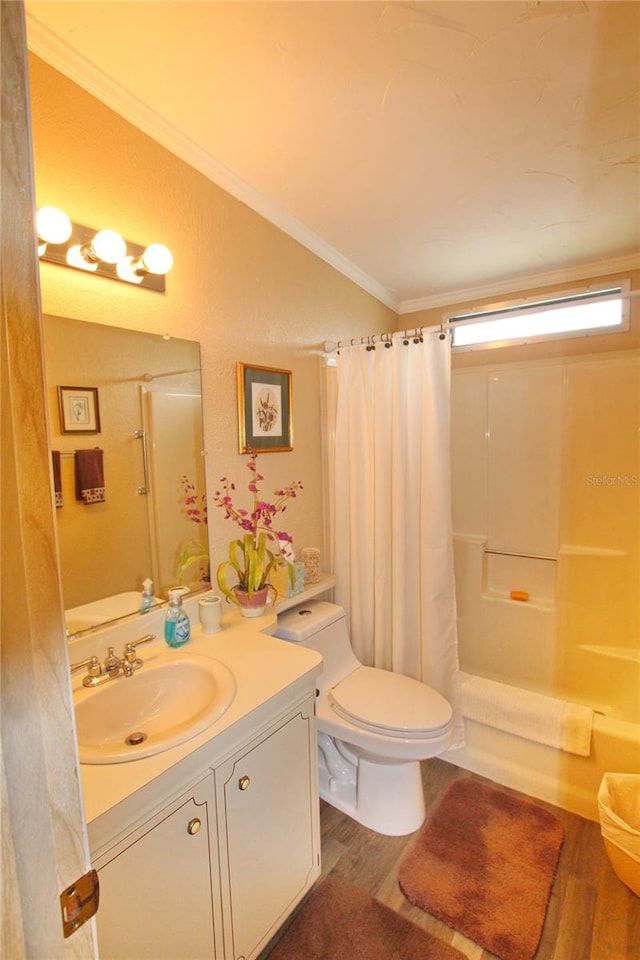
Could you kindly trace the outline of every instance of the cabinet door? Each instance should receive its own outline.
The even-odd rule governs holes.
[[[318,805],[316,777],[315,723],[312,702],[304,711],[298,712],[269,736],[220,767],[216,772],[216,783],[224,809],[228,853],[227,870],[230,905],[231,945],[228,931],[225,927],[225,960],[246,960],[255,957],[316,879],[319,872]]]
[[[215,958],[214,917],[209,837],[211,825],[209,821],[213,798],[213,776],[211,775],[186,796],[172,804],[94,864],[98,870],[100,885],[100,904],[97,916],[98,942],[101,960],[211,960]]]

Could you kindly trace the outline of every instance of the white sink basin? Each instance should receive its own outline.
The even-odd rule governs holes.
[[[178,655],[163,653],[151,657],[130,677],[120,676],[94,688],[82,688],[74,693],[74,701],[80,762],[90,764],[120,763],[144,758],[178,745],[201,733],[221,717],[233,701],[236,690],[235,677],[225,664],[208,657],[182,652]]]

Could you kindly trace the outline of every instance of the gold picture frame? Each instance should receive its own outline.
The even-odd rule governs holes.
[[[100,432],[100,423],[98,391],[96,387],[57,386],[61,434],[95,434]]]
[[[238,421],[239,425],[239,449],[242,454],[253,450],[261,452],[284,452],[293,450],[292,403],[292,371],[248,364],[237,362]]]

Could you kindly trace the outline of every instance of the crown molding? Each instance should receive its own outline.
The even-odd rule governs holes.
[[[551,286],[567,282],[573,282],[599,276],[603,276],[640,269],[640,253],[620,257],[560,268],[542,273],[527,275],[511,279],[464,289],[459,289],[417,299],[401,301],[398,308],[399,315],[407,314],[469,301],[483,300],[503,294],[517,293],[525,290]]]
[[[31,13],[26,11],[28,48],[36,55],[188,164],[231,195],[246,205],[382,303],[397,313],[398,301],[386,288],[350,261],[296,218],[237,175],[200,145],[182,133],[164,118],[55,34]]]

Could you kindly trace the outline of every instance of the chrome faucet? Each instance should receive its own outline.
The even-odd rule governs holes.
[[[138,640],[126,643],[121,658],[114,654],[114,647],[108,647],[107,655],[102,666],[95,655],[70,666],[71,674],[83,667],[87,666],[87,673],[81,683],[86,687],[94,687],[107,682],[121,675],[125,677],[131,677],[136,669],[143,665],[143,660],[138,657],[135,647],[150,642],[155,639],[155,635],[147,634]]]

